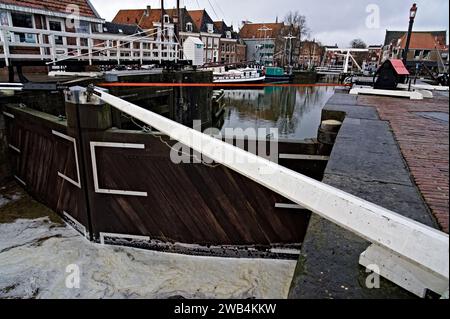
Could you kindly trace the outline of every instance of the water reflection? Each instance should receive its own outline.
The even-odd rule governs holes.
[[[267,87],[263,89],[245,90],[228,90],[225,92],[226,104],[227,105],[225,115],[222,131],[224,134],[225,128],[240,128],[244,129],[251,128],[278,128],[279,132],[280,138],[299,139],[315,138],[320,124],[322,109],[335,90],[331,87]]]

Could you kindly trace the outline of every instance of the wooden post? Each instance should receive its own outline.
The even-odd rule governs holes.
[[[5,62],[6,66],[9,66],[9,57],[10,53],[9,48],[9,41],[8,36],[5,30],[2,29],[0,33],[0,40],[3,44],[3,49],[5,58]]]
[[[92,98],[86,88],[78,87],[72,87],[70,90],[65,92],[65,105],[67,117],[67,133],[70,137],[75,139],[79,155],[80,182],[84,197],[86,213],[86,225],[82,225],[89,229],[90,240],[95,240],[96,238],[93,232],[93,225],[92,220],[95,209],[93,202],[95,193],[94,189],[92,173],[90,147],[91,135],[111,128],[112,124],[110,107],[94,96]]]
[[[92,65],[92,63],[93,55],[92,57],[93,51],[92,49],[93,45],[93,39],[91,38],[86,39],[88,40],[88,51],[89,61],[89,65]]]

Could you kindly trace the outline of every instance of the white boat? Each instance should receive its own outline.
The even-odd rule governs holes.
[[[265,81],[265,76],[261,75],[257,69],[249,68],[243,69],[238,69],[226,71],[222,69],[213,73],[213,83],[237,84],[240,83],[261,83]]]

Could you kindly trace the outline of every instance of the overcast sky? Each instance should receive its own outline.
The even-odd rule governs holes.
[[[237,28],[244,19],[254,22],[275,22],[277,15],[281,22],[288,11],[297,11],[306,16],[311,33],[310,37],[329,45],[337,43],[340,47],[347,46],[352,39],[361,38],[368,44],[382,44],[384,40],[385,30],[407,30],[409,18],[409,10],[414,0],[225,0],[181,0],[181,4],[189,9],[205,8],[214,20],[225,20],[228,24],[232,24]],[[419,8],[415,24],[415,30],[448,30],[449,20],[449,0],[415,0]],[[130,8],[145,8],[148,4],[155,8],[160,6],[160,0],[91,0],[102,17],[110,21],[119,9]],[[369,17],[376,16],[373,4],[379,7],[379,28],[376,29],[376,20],[368,19],[375,23],[367,26],[366,21]],[[170,8],[175,6],[176,0],[165,0],[165,7]]]

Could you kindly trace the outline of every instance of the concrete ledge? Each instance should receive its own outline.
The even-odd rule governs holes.
[[[325,108],[324,112],[343,112],[347,114],[333,150],[323,179],[325,183],[362,198],[430,226],[436,226],[416,187],[412,181],[407,167],[390,128],[389,123],[379,120],[376,110],[371,107],[358,106],[358,97],[340,93],[336,93],[330,100]],[[370,273],[366,273],[366,269],[359,265],[360,255],[369,247],[370,243],[324,219],[313,214],[302,248],[300,258],[290,292],[290,298],[311,299],[390,298],[415,298],[415,296],[386,280],[381,279],[381,289],[368,289],[365,284]]]

